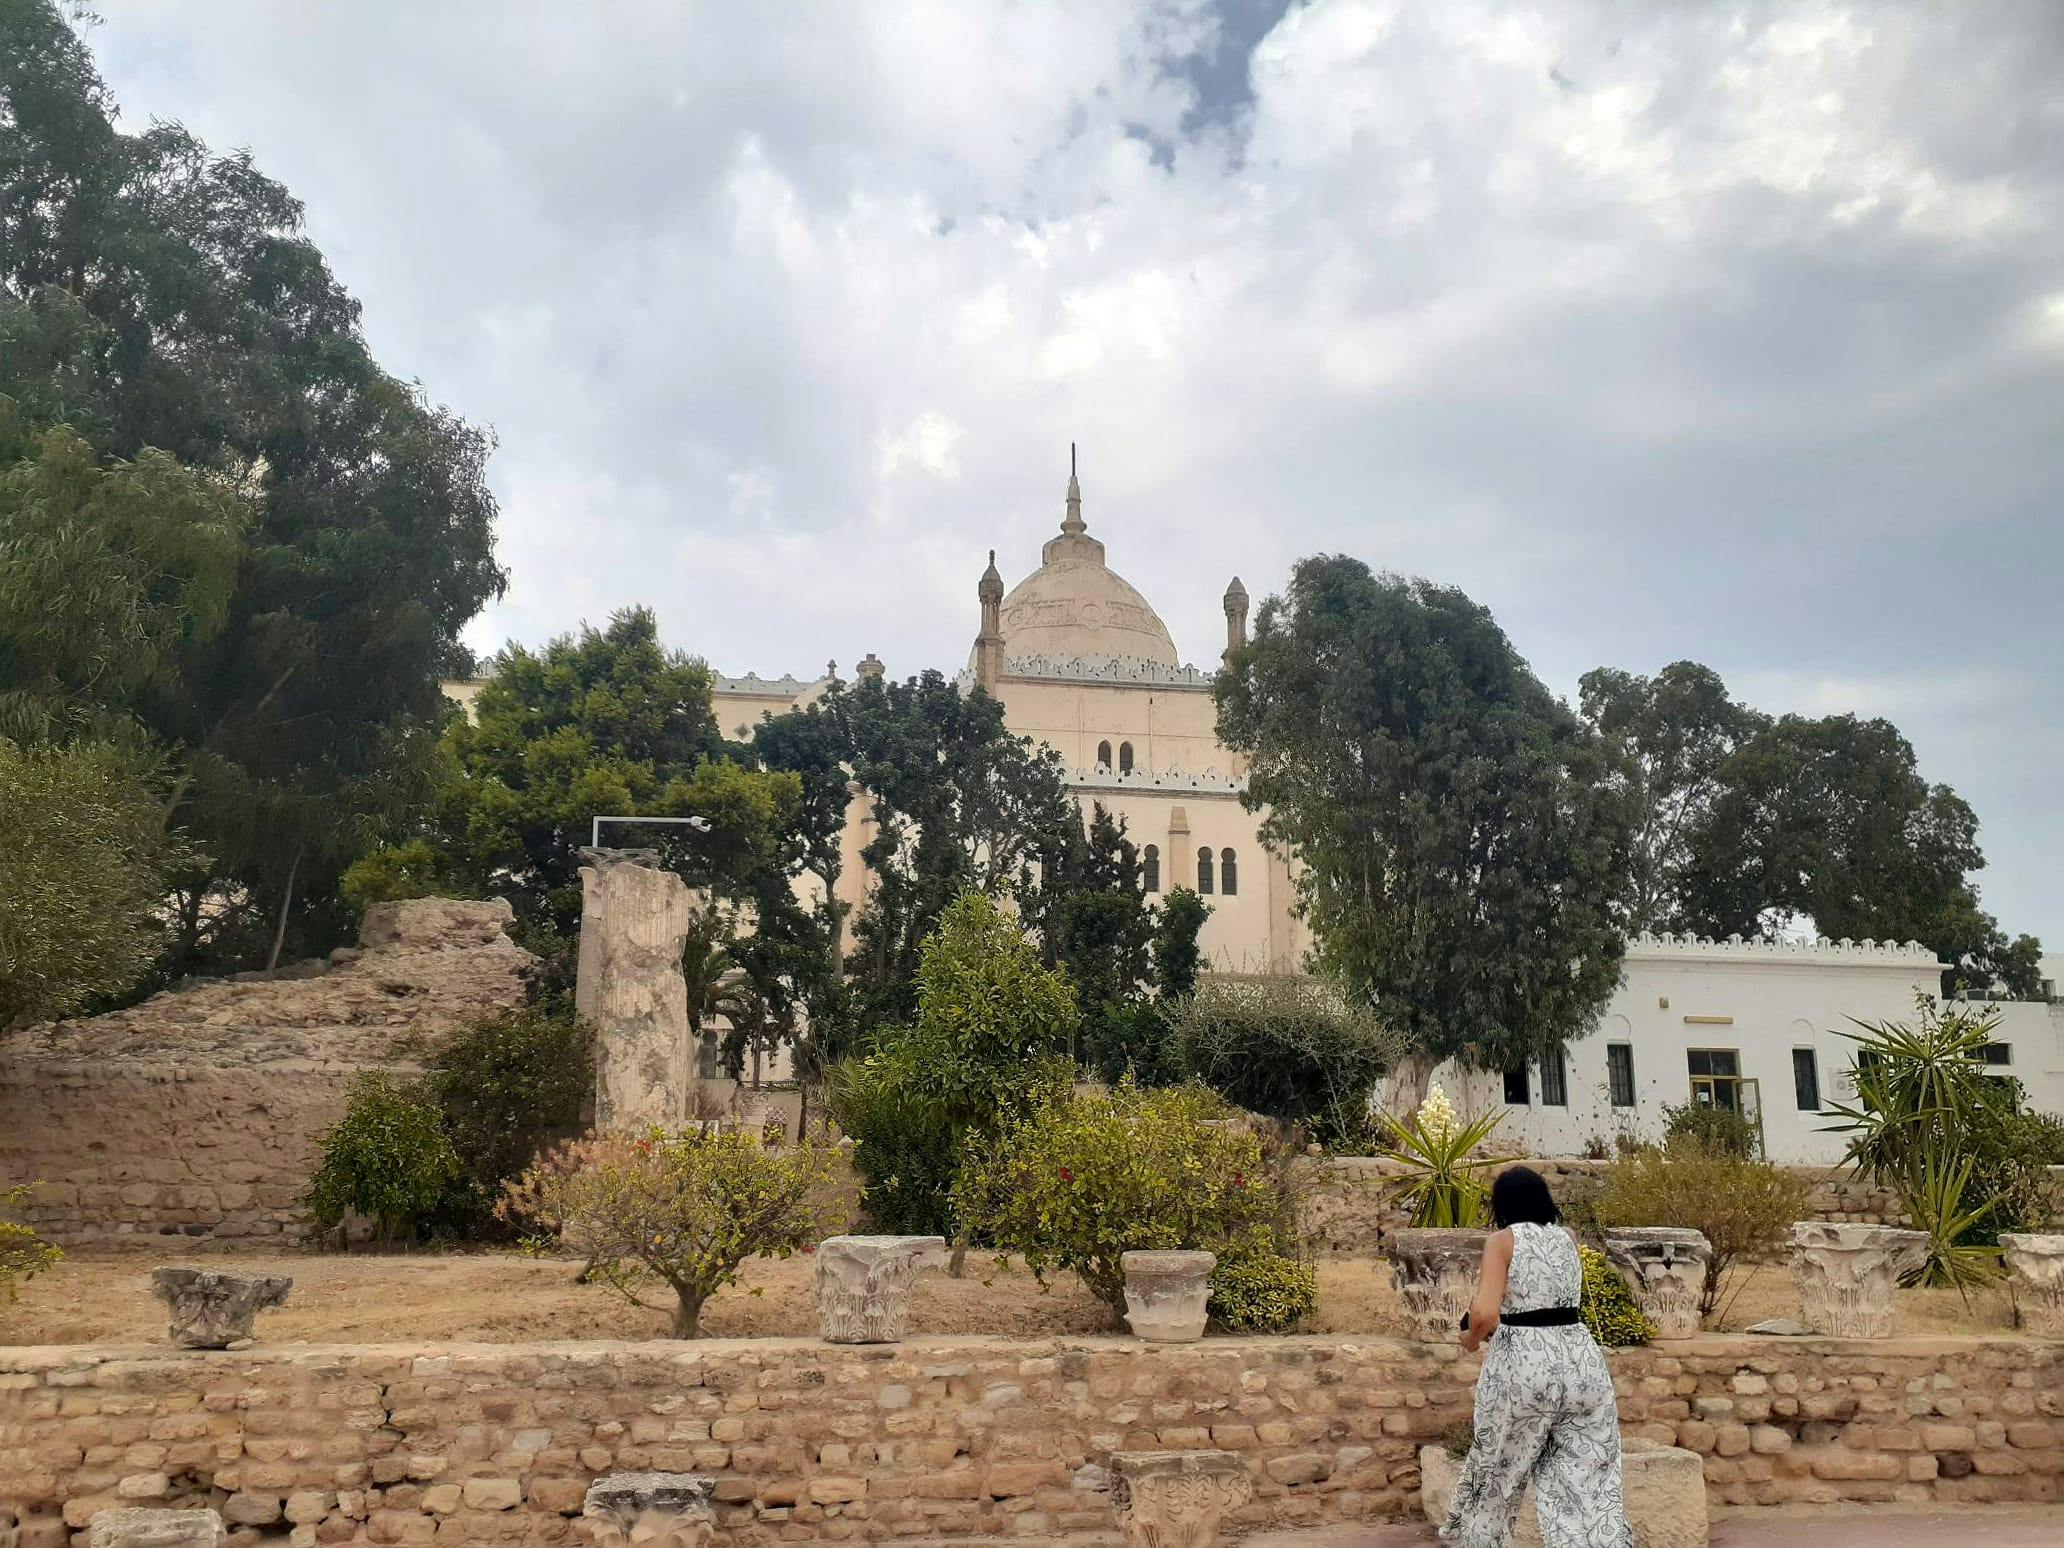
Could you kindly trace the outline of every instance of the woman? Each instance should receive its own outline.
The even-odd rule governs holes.
[[[1486,1241],[1479,1284],[1460,1339],[1471,1353],[1489,1343],[1476,1390],[1473,1440],[1441,1537],[1464,1548],[1506,1548],[1525,1486],[1531,1479],[1545,1548],[1633,1548],[1633,1533],[1625,1515],[1616,1402],[1602,1351],[1578,1315],[1582,1283],[1581,1259],[1543,1178],[1528,1167],[1515,1167],[1496,1177],[1490,1205],[1497,1229]]]

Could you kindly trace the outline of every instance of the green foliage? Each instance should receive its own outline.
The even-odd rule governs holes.
[[[526,1007],[474,1023],[453,1034],[429,1059],[425,1083],[459,1163],[459,1173],[439,1210],[448,1222],[470,1233],[489,1222],[505,1181],[518,1177],[541,1151],[580,1132],[583,1105],[594,1082],[587,1028],[569,1013]]]
[[[1385,1112],[1379,1118],[1389,1139],[1384,1154],[1405,1168],[1395,1187],[1400,1201],[1410,1212],[1414,1227],[1431,1228],[1479,1227],[1488,1223],[1488,1200],[1494,1159],[1478,1154],[1502,1120],[1502,1112],[1492,1112],[1465,1123],[1458,1118],[1438,1084],[1408,1122]]]
[[[1586,1247],[1580,1249],[1582,1267],[1581,1320],[1603,1347],[1613,1348],[1647,1344],[1657,1333],[1622,1276],[1601,1251]]]
[[[1273,1236],[1263,1231],[1221,1247],[1210,1280],[1209,1316],[1217,1324],[1232,1333],[1283,1333],[1312,1315],[1317,1299],[1317,1277],[1312,1263],[1287,1256],[1275,1248]]]
[[[19,1285],[48,1270],[64,1258],[61,1250],[40,1238],[33,1229],[18,1222],[0,1219],[0,1293],[9,1305],[19,1299]],[[0,1209],[19,1209],[26,1205],[36,1185],[26,1184],[0,1190]]]
[[[374,1219],[382,1240],[392,1241],[414,1236],[420,1223],[430,1218],[446,1198],[448,1190],[464,1175],[464,1166],[447,1133],[439,1107],[425,1084],[403,1084],[381,1072],[362,1074],[354,1083],[345,1115],[322,1138],[322,1157],[303,1203],[316,1223],[327,1228],[339,1225],[347,1211]]]
[[[1323,555],[1298,564],[1287,593],[1263,603],[1252,642],[1233,654],[1216,684],[1219,740],[1248,759],[1247,807],[1263,813],[1262,840],[1298,855],[1299,905],[1315,936],[1318,963],[1404,1039],[1418,1070],[1452,1057],[1495,1068],[1545,1054],[1588,1032],[1619,981],[1632,811],[1601,744],[1532,674],[1486,610],[1455,589],[1375,574],[1355,559]]]
[[[1995,1103],[1989,1121],[1970,1136],[1974,1166],[1969,1185],[1973,1197],[1997,1201],[1983,1219],[1973,1226],[1966,1239],[1980,1245],[1995,1245],[2002,1231],[2045,1232],[2064,1219],[2064,1203],[2050,1169],[2064,1166],[2064,1118],[2009,1107],[2005,1101]]]
[[[2010,1196],[2014,1182],[1989,1170],[1987,1180],[2000,1186],[1996,1194],[1980,1195],[1970,1186],[1981,1151],[1992,1147],[2012,1116],[2012,1094],[1991,1082],[1982,1055],[1996,1034],[2000,1018],[1996,1007],[1977,1013],[1917,995],[1915,1023],[1859,1023],[1860,1033],[1843,1034],[1858,1046],[1850,1074],[1855,1096],[1851,1104],[1830,1103],[1829,1109],[1840,1121],[1830,1128],[1848,1134],[1847,1159],[1860,1173],[1895,1191],[1916,1227],[1930,1237],[1926,1259],[1907,1276],[1909,1282],[1965,1287],[1997,1276],[1996,1250],[1975,1239]]]
[[[1725,1279],[1737,1263],[1773,1256],[1783,1248],[1793,1223],[1803,1218],[1808,1195],[1803,1181],[1788,1171],[1729,1151],[1709,1149],[1690,1139],[1679,1139],[1667,1149],[1642,1151],[1609,1167],[1594,1208],[1601,1226],[1663,1226],[1695,1229],[1705,1234],[1712,1248],[1701,1289],[1700,1314],[1709,1318],[1718,1307]]]
[[[164,832],[163,804],[152,759],[107,742],[83,742],[61,747],[26,747],[0,738],[0,1030],[13,1022],[65,1015],[134,986],[166,943],[164,925],[158,914],[170,870],[187,856]]]
[[[738,1132],[692,1129],[671,1133],[654,1130],[641,1137],[608,1133],[563,1145],[506,1194],[504,1216],[558,1233],[565,1246],[589,1260],[589,1276],[643,1307],[642,1286],[656,1282],[674,1292],[672,1336],[697,1337],[702,1306],[718,1289],[737,1282],[739,1267],[751,1256],[785,1257],[816,1242],[825,1225],[822,1189],[832,1173],[831,1152],[811,1145],[772,1146]]]
[[[1403,1046],[1368,1010],[1350,1003],[1326,981],[1302,974],[1239,980],[1205,980],[1189,997],[1168,1002],[1163,1009],[1179,1064],[1236,1105],[1284,1122],[1302,1125],[1326,1142],[1354,1131],[1383,1073],[1395,1063]]]
[[[1201,959],[1198,936],[1212,909],[1192,889],[1177,887],[1167,893],[1157,912],[1152,947],[1154,981],[1165,999],[1178,1000],[1187,997],[1195,991]]]
[[[1036,1103],[1023,1119],[996,1134],[971,1136],[955,1200],[974,1230],[1004,1253],[1019,1253],[1037,1276],[1070,1269],[1116,1314],[1124,1308],[1121,1255],[1132,1250],[1213,1250],[1277,1231],[1282,1217],[1281,1173],[1270,1166],[1258,1137],[1236,1125],[1210,1124],[1226,1111],[1215,1095],[1194,1087],[1147,1091],[1128,1081],[1106,1095],[1053,1095]]]
[[[1756,1126],[1743,1113],[1715,1104],[1688,1102],[1677,1106],[1665,1104],[1663,1110],[1665,1142],[1686,1140],[1707,1149],[1747,1158],[1754,1158],[1760,1152],[1760,1140]]]
[[[168,974],[262,964],[282,949],[326,950],[349,926],[335,889],[342,866],[405,821],[425,790],[443,670],[463,655],[458,632],[504,581],[491,553],[494,503],[483,476],[490,440],[378,368],[359,331],[358,310],[301,231],[301,206],[242,153],[216,155],[176,123],[123,132],[86,49],[50,0],[10,0],[0,11],[0,451],[0,525],[17,543],[0,569],[0,693],[20,734],[36,721],[140,723],[171,761],[170,820],[208,859],[176,877]]]
[[[836,1126],[856,1143],[851,1160],[862,1181],[861,1202],[876,1229],[885,1233],[953,1236],[959,1227],[952,1208],[952,1189],[959,1170],[962,1130],[949,1121],[942,1107],[910,1090],[901,1079],[901,1066],[878,1057],[850,1059],[832,1069],[829,1084],[830,1110]]]
[[[438,851],[426,839],[413,839],[404,844],[379,846],[345,869],[339,880],[339,896],[345,907],[360,917],[374,903],[458,894],[460,890],[446,874]]]

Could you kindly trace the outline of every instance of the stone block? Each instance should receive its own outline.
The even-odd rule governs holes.
[[[2036,1336],[2064,1340],[2064,1233],[2001,1233],[1999,1240],[2010,1275],[2010,1285],[2022,1328]]]
[[[682,959],[683,944],[708,906],[707,894],[693,894],[679,875],[658,865],[653,851],[581,848],[582,909],[576,983],[576,1009],[594,1028],[597,1128],[633,1131],[682,1128],[690,1117],[692,1053]]]
[[[1458,1336],[1460,1321],[1473,1295],[1487,1232],[1467,1229],[1407,1229],[1394,1232],[1388,1241],[1393,1285],[1402,1304],[1413,1337],[1427,1342],[1450,1343]]]
[[[1628,1517],[1640,1548],[1705,1548],[1708,1536],[1706,1465],[1697,1454],[1683,1449],[1630,1438],[1623,1441],[1622,1462],[1623,1488]],[[1425,1446],[1419,1452],[1422,1509],[1436,1528],[1445,1522],[1463,1464],[1440,1446]],[[1543,1548],[1531,1484],[1523,1495],[1518,1521],[1511,1540],[1512,1548]]]
[[[849,1344],[896,1342],[904,1336],[912,1286],[923,1269],[942,1267],[946,1261],[946,1242],[939,1236],[848,1236],[832,1237],[821,1243],[816,1254],[815,1283],[823,1337],[827,1342]]]
[[[1701,1331],[1700,1299],[1712,1245],[1702,1233],[1691,1229],[1664,1227],[1609,1228],[1605,1233],[1606,1254],[1626,1275],[1637,1301],[1662,1338],[1688,1338]]]
[[[1112,1454],[1113,1501],[1118,1511],[1125,1548],[1218,1548],[1222,1518],[1244,1507],[1251,1495],[1252,1482],[1236,1454],[1218,1451],[1117,1452]]]
[[[707,1476],[658,1472],[621,1472],[597,1480],[587,1491],[580,1527],[584,1540],[600,1548],[710,1548],[715,1539],[711,1498],[714,1481]]]
[[[227,1536],[222,1516],[210,1509],[119,1508],[102,1510],[92,1514],[87,1535],[88,1548],[220,1548]]]
[[[1166,1251],[1134,1251],[1121,1254],[1127,1324],[1136,1337],[1155,1342],[1192,1342],[1202,1337],[1206,1322],[1210,1275],[1217,1262],[1210,1252]]]
[[[1928,1240],[1922,1233],[1877,1226],[1800,1222],[1793,1225],[1788,1253],[1792,1275],[1801,1295],[1804,1320],[1818,1333],[1840,1337],[1882,1339],[1893,1335],[1892,1291],[1898,1276],[1917,1261]]]
[[[174,1343],[187,1348],[220,1349],[251,1338],[257,1311],[283,1304],[294,1280],[283,1276],[246,1277],[215,1271],[160,1266],[151,1275],[152,1295],[166,1303],[172,1316],[168,1335]]]

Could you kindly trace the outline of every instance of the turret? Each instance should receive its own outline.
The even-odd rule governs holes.
[[[1247,644],[1247,624],[1249,604],[1248,592],[1239,578],[1235,575],[1223,597],[1223,606],[1227,624],[1227,645],[1222,660],[1230,661],[1232,654]]]
[[[1003,670],[1003,639],[1001,630],[1000,609],[1004,594],[1003,582],[995,563],[995,552],[989,550],[989,563],[977,587],[981,608],[981,629],[976,642],[976,677],[979,684],[993,693],[1000,682]]]

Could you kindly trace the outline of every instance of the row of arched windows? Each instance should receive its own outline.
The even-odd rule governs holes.
[[[1228,846],[1215,854],[1208,846],[1198,849],[1196,891],[1208,895],[1214,893],[1214,879],[1218,895],[1231,896],[1238,894],[1238,868],[1236,852]],[[1148,843],[1141,852],[1144,890],[1150,893],[1161,892],[1160,857],[1158,846]]]
[[[1107,740],[1099,742],[1097,752],[1097,766],[1101,768],[1114,768],[1121,773],[1131,773],[1134,767],[1134,752],[1132,744],[1128,741],[1119,743],[1116,764],[1112,759],[1112,744]]]

